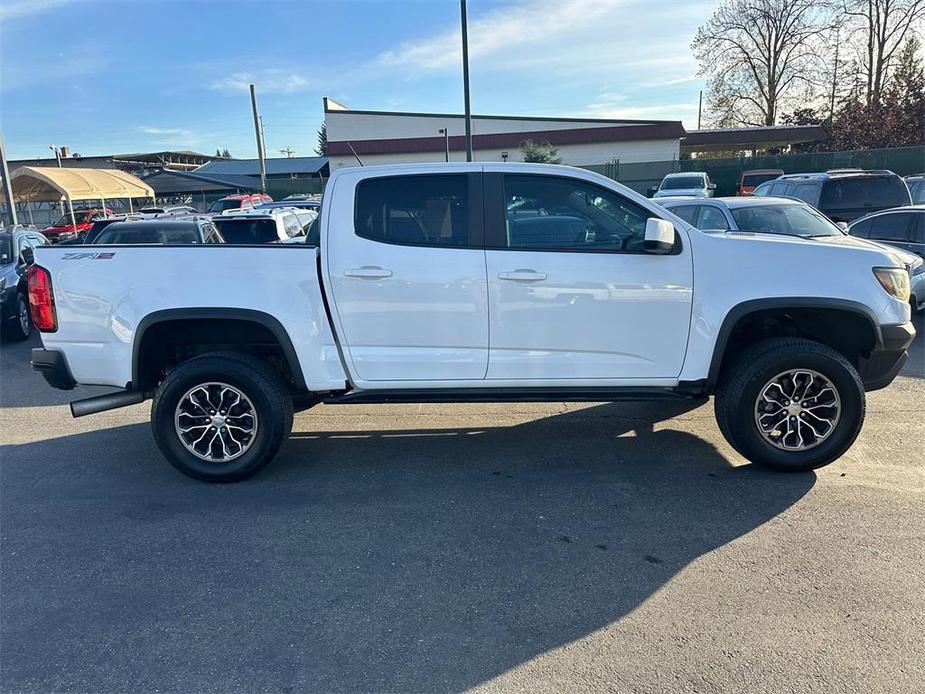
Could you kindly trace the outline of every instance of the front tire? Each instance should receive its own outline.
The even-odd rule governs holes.
[[[788,471],[804,471],[819,468],[836,460],[848,450],[860,432],[865,417],[865,393],[858,372],[845,357],[830,347],[814,341],[796,338],[779,338],[761,342],[746,349],[723,373],[714,401],[716,418],[723,436],[739,453],[752,462],[770,468]]]
[[[163,455],[179,471],[198,480],[209,482],[236,482],[251,477],[272,461],[292,427],[293,415],[292,399],[279,375],[267,364],[248,355],[233,353],[218,353],[194,358],[181,364],[159,385],[153,401],[151,421],[154,437]]]

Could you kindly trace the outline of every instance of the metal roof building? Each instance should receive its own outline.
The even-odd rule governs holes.
[[[259,176],[253,176],[230,174],[203,174],[199,172],[177,171],[169,169],[163,169],[142,178],[144,182],[150,186],[158,196],[170,196],[194,193],[220,193],[225,194],[241,192],[255,192],[260,190],[261,184]]]
[[[326,178],[329,174],[327,157],[293,157],[291,158],[273,158],[265,160],[267,178]],[[255,159],[236,159],[232,160],[218,160],[212,161],[195,170],[196,174],[212,176],[217,175],[230,175],[253,176],[260,177],[259,161]]]

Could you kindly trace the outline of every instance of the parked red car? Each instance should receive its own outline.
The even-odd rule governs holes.
[[[262,203],[273,201],[272,197],[264,193],[257,193],[253,194],[240,194],[227,196],[213,202],[207,213],[216,214],[221,214],[227,210],[233,210],[238,211],[251,209]]]
[[[76,225],[72,224],[70,214],[65,214],[49,227],[40,231],[52,244],[75,238],[86,233],[92,226],[95,219],[114,217],[113,211],[107,208],[103,209],[97,208],[74,210],[74,218]]]

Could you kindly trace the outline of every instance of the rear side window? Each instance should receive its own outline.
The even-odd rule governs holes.
[[[789,183],[780,182],[778,183],[773,183],[770,187],[770,196],[783,196],[788,194],[788,189],[791,187]]]
[[[869,238],[873,240],[898,241],[908,241],[908,231],[911,214],[906,213],[904,214],[885,214],[874,217],[871,221],[871,225]]]
[[[794,185],[792,190],[790,191],[790,195],[810,204],[816,207],[819,203],[819,194],[821,190],[821,184],[816,183],[812,184],[808,184]]]
[[[897,176],[877,176],[871,177],[828,180],[823,187],[820,204],[822,209],[838,209],[868,207],[880,209],[906,205],[910,203],[909,194],[904,182]]]
[[[690,224],[696,227],[695,220],[697,214],[698,206],[694,205],[685,205],[676,207],[669,208],[671,212]]]
[[[469,227],[469,200],[468,179],[465,174],[449,174],[376,178],[364,180],[357,186],[355,210],[355,231],[358,236],[380,242],[409,245],[443,247],[463,247],[468,245]]]
[[[872,221],[871,219],[867,219],[852,225],[850,228],[850,235],[861,238],[869,238]]]
[[[721,210],[710,205],[705,205],[700,208],[698,220],[695,226],[702,230],[729,230],[729,225],[727,219]]]
[[[753,192],[754,195],[759,197],[766,196],[770,195],[770,184],[763,184],[756,188]]]

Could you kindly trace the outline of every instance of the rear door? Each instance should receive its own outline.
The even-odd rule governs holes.
[[[411,173],[370,177],[361,170],[339,176],[335,181],[325,239],[327,278],[338,337],[345,350],[354,380],[373,388],[378,383],[401,381],[458,381],[484,379],[488,360],[488,325],[481,173],[441,165],[439,172]]]
[[[563,385],[570,381],[592,385],[594,381],[627,381],[649,386],[659,379],[676,379],[681,370],[687,342],[692,300],[692,263],[689,245],[679,243],[676,254],[656,255],[643,251],[645,221],[656,214],[613,190],[576,177],[544,174],[491,173],[485,175],[486,255],[490,304],[490,337],[489,380],[538,380]]]

